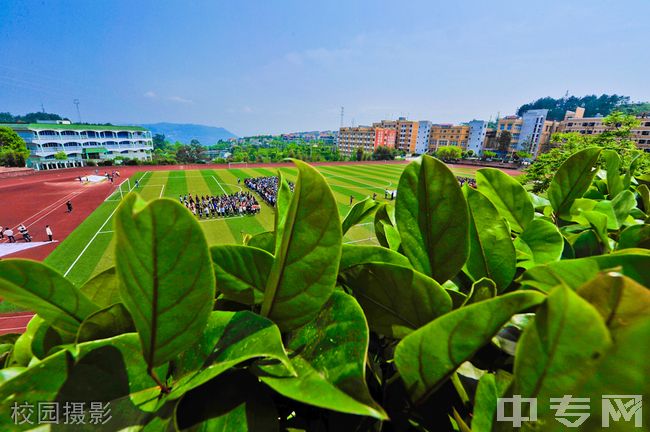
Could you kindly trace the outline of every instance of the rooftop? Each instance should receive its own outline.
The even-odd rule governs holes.
[[[124,126],[87,124],[60,124],[24,123],[4,124],[0,123],[0,127],[2,126],[9,127],[13,129],[24,130],[82,130],[105,131],[147,131],[146,128],[138,126]]]

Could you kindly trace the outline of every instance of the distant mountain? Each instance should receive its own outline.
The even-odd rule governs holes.
[[[212,145],[220,140],[232,138],[237,138],[237,136],[224,128],[203,125],[193,124],[161,123],[155,123],[153,124],[141,124],[140,126],[147,128],[154,134],[164,134],[167,141],[172,142],[178,141],[185,144],[189,144],[191,140],[196,139],[203,145]]]

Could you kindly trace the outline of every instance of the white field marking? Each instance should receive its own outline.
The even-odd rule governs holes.
[[[115,213],[120,206],[116,206],[116,207],[110,214],[90,240],[77,257],[66,271],[63,276],[66,277],[86,251],[103,229]],[[144,175],[140,179],[140,180],[144,178],[151,171],[146,171]]]
[[[214,178],[213,179],[218,185],[222,190],[226,196],[227,194],[228,196],[228,192],[226,192],[226,191],[221,184],[216,178],[214,175],[210,177]]]
[[[243,191],[243,188],[241,186],[234,184],[222,183],[225,185],[233,186],[239,188],[240,191]]]
[[[344,176],[333,174],[326,172],[322,172],[323,176],[327,177],[344,178],[342,179],[352,180],[358,183],[360,183],[371,187],[371,188],[384,190],[383,189],[393,186],[392,185],[392,181],[387,181],[387,185],[382,187],[370,184],[359,180],[349,176]]]
[[[32,226],[47,216],[51,213],[58,209],[58,208],[61,203],[59,203],[59,205],[52,207],[50,210],[42,215],[37,219],[33,221],[26,225],[24,226],[29,227],[31,227]],[[68,197],[68,199],[75,197],[79,195],[85,191],[81,192],[76,193],[73,195]]]
[[[19,315],[18,314],[10,316],[0,316],[0,320],[5,319],[10,319],[24,317],[28,316],[32,316],[35,314],[31,312],[25,312]]]
[[[84,192],[85,191],[74,191],[58,199],[49,205],[43,208],[27,218],[21,222],[23,224],[41,213],[54,206],[54,208],[62,204],[62,202],[68,200],[74,196]],[[36,222],[33,222],[25,226],[31,226]],[[12,229],[17,229],[19,224]],[[50,212],[54,210],[52,209]]]
[[[97,234],[103,234],[114,233],[114,231],[112,230],[108,230],[106,231],[102,231]]]
[[[122,199],[122,185],[128,181],[128,179],[122,181],[112,193],[108,195],[104,201],[114,201],[116,200],[111,198],[112,196],[117,194],[117,193],[119,189],[120,195],[120,199]]]
[[[16,330],[24,330],[26,328],[27,324],[26,322],[25,326],[18,327],[6,328],[1,329],[4,331],[11,331],[9,332]]]
[[[159,198],[162,198],[163,197],[163,193],[164,191],[165,185],[162,185],[160,193]]]

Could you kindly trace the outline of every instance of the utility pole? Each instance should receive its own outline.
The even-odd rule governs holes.
[[[343,127],[344,125],[344,108],[345,107],[341,106],[340,115],[340,127]]]
[[[41,107],[42,113],[45,113],[45,111],[43,103],[41,103]]]
[[[81,123],[81,118],[79,106],[80,102],[79,99],[74,99],[73,102],[76,106],[76,109],[78,117],[78,122]]]

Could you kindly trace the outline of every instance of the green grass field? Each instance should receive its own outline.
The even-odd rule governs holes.
[[[113,233],[113,215],[120,202],[120,191],[112,195],[85,220],[45,261],[76,284],[81,285],[95,274],[113,265],[114,246]],[[165,197],[177,200],[179,194],[216,195],[235,192],[241,189],[247,190],[243,184],[237,185],[237,178],[277,175],[277,169],[267,168],[249,168],[221,170],[162,171],[138,172],[129,181],[132,188],[136,178],[140,184],[135,190],[146,200]],[[399,177],[405,165],[344,165],[340,166],[321,166],[317,169],[324,175],[331,187],[338,203],[340,215],[344,216],[350,208],[349,201],[351,195],[356,202],[376,193],[378,201],[384,201],[384,189],[397,189]],[[244,234],[254,234],[273,229],[274,209],[259,199],[263,209],[257,216],[250,216],[200,220],[209,244],[241,243]],[[372,223],[364,223],[351,228],[344,241],[365,244],[375,243]],[[284,175],[291,181],[295,181],[298,172],[292,168],[280,168]],[[458,175],[473,176],[474,169],[468,168],[456,170]],[[128,191],[128,184],[123,185],[124,194]]]

